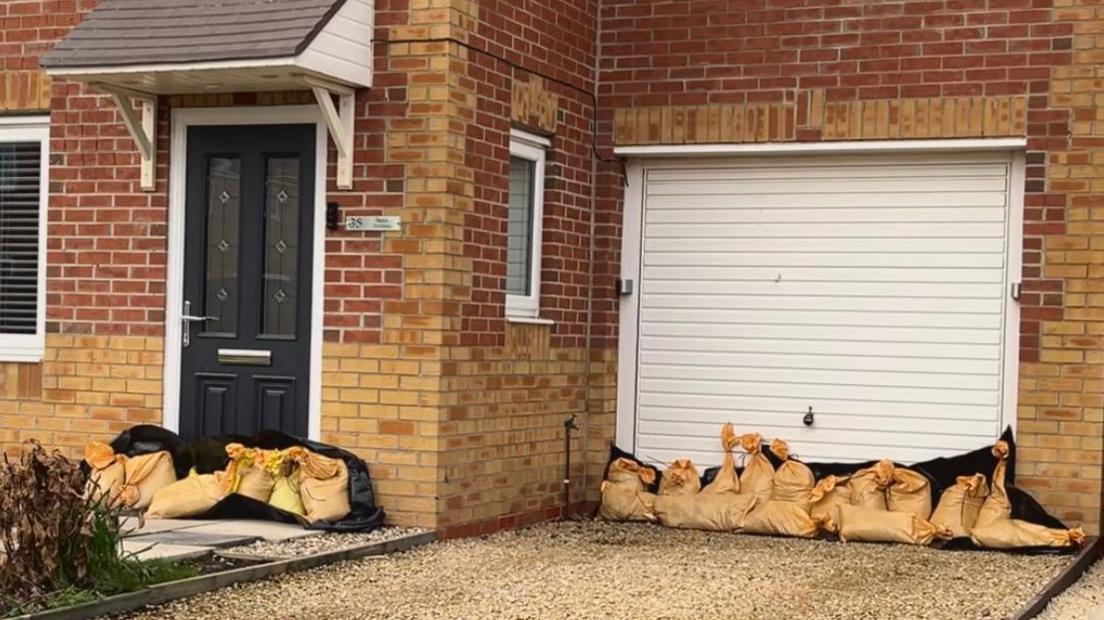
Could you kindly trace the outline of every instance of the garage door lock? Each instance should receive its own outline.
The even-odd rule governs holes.
[[[616,283],[617,293],[622,296],[632,295],[634,291],[634,281],[631,279],[621,278],[617,278]]]
[[[813,408],[810,406],[807,413],[804,415],[803,420],[804,425],[808,426],[812,426],[815,421],[815,417],[813,412]]]

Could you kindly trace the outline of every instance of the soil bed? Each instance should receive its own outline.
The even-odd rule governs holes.
[[[405,553],[339,564],[209,593],[129,616],[134,619],[175,618],[224,619],[228,609],[266,618],[395,619],[446,618],[707,618],[926,619],[1004,618],[1013,614],[1069,562],[1071,556],[1028,556],[989,552],[955,552],[898,545],[853,544],[669,530],[649,525],[612,524],[588,521],[552,524],[487,537],[434,544]]]

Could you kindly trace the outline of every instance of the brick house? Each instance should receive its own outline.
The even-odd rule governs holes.
[[[438,0],[233,0],[11,0],[0,7],[0,440],[7,449],[30,437],[70,450],[138,423],[162,424],[189,436],[274,426],[347,447],[366,458],[390,519],[462,536],[555,516],[562,505],[565,419],[575,414],[571,443],[572,504],[594,501],[610,441],[659,461],[686,454],[701,466],[719,460],[715,434],[721,421],[788,439],[805,459],[890,457],[907,462],[984,445],[1010,424],[1019,438],[1018,481],[1064,520],[1099,528],[1104,393],[1104,208],[1094,193],[1104,188],[1100,19],[1093,5],[1045,0],[909,0],[871,4],[830,0]]]

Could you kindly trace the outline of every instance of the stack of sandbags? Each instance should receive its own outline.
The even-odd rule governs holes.
[[[171,455],[166,450],[130,457],[115,453],[109,445],[94,441],[85,446],[85,459],[90,469],[88,492],[93,500],[102,501],[108,506],[142,510],[148,507],[157,491],[176,482],[176,476]]]
[[[273,487],[268,504],[274,507],[299,516],[305,516],[305,509],[303,505],[300,488],[301,480],[299,463],[295,457],[296,451],[303,448],[294,447],[284,450],[264,450],[264,468],[273,479]]]
[[[722,427],[721,440],[725,455],[724,461],[713,482],[699,492],[700,480],[691,461],[687,459],[676,460],[662,475],[658,495],[655,499],[655,514],[660,522],[668,527],[714,531],[736,531],[742,528],[745,518],[757,499],[754,495],[740,494],[741,482],[737,479],[732,453],[737,441],[730,423]]]
[[[1008,548],[1041,546],[1050,547],[1066,547],[1079,544],[1084,540],[1085,534],[1081,528],[1067,529],[1056,529],[1011,518],[1011,504],[1008,498],[1005,482],[1009,445],[1003,441],[998,441],[993,448],[993,453],[999,460],[993,475],[991,491],[979,511],[975,524],[970,533],[971,537],[975,544],[990,548]]]
[[[165,487],[155,493],[145,517],[155,519],[186,518],[204,513],[214,507],[225,495],[224,487],[217,474],[197,474],[194,467],[187,477]]]
[[[612,521],[654,521],[656,517],[654,511],[656,496],[646,490],[655,482],[655,471],[627,458],[618,458],[611,462],[608,468],[606,477],[601,486],[601,502],[598,513],[601,518]]]
[[[932,523],[949,531],[952,538],[968,538],[972,532],[982,506],[989,493],[989,488],[984,474],[979,473],[972,476],[958,476],[955,483],[944,491],[938,504],[930,519]]]
[[[274,479],[265,466],[265,451],[254,448],[248,448],[239,443],[231,443],[226,445],[225,449],[230,462],[224,471],[217,475],[222,485],[225,495],[238,494],[265,503],[269,502],[275,483]]]
[[[895,467],[891,461],[883,460],[870,467],[860,470],[851,476],[849,482],[851,498],[850,504],[837,504],[838,519],[830,519],[831,527],[835,529],[841,541],[894,542],[921,545],[928,545],[936,538],[949,538],[951,533],[945,528],[937,526],[928,521],[931,511],[930,484],[925,476],[914,471]]]
[[[306,519],[312,523],[319,521],[336,522],[348,515],[351,509],[349,493],[349,475],[347,466],[343,460],[324,456],[300,447],[289,448],[289,456],[299,463],[299,488]]]
[[[761,440],[756,433],[743,444],[751,459],[745,472],[752,468],[755,478],[749,481],[751,487],[761,491],[769,487],[769,494],[766,500],[758,501],[745,523],[744,530],[749,533],[810,538],[818,534],[818,524],[810,515],[810,494],[814,487],[814,477],[812,471],[803,463],[790,459],[788,444],[784,440],[776,439],[770,444],[770,451],[782,462],[775,471],[761,451]]]
[[[841,476],[829,475],[819,481],[809,493],[810,511],[811,518],[816,521],[822,530],[834,534],[838,534],[839,528],[839,506],[852,504],[851,489],[849,482],[850,476]]]

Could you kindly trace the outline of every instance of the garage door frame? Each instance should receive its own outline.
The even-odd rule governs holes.
[[[615,443],[624,449],[636,451],[638,352],[645,172],[655,168],[692,167],[697,163],[715,163],[719,158],[728,159],[755,157],[848,154],[960,153],[986,151],[1010,152],[1012,162],[1009,173],[1009,206],[1007,248],[1007,278],[1010,284],[1018,284],[1022,275],[1024,170],[1026,140],[1015,138],[959,140],[925,140],[799,143],[672,145],[617,147],[614,152],[626,159],[627,184],[623,212],[621,278],[634,283],[631,293],[621,295],[619,313],[618,383]],[[1003,388],[1000,425],[1016,426],[1019,357],[1020,303],[1011,302],[1007,305],[1003,351]]]

